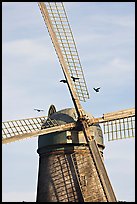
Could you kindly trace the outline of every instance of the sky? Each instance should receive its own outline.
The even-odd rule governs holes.
[[[95,117],[100,117],[105,113],[131,108],[135,106],[135,2],[64,2],[65,7],[72,30],[83,69],[90,97],[87,102],[81,102],[84,109]],[[50,38],[42,17],[38,6],[36,2],[2,2],[2,120],[5,121],[47,115],[50,105],[54,104],[57,110],[73,107],[72,101],[69,93],[64,84],[59,82],[64,77]],[[1,146],[2,148],[2,201],[17,202],[23,201],[35,202],[36,198],[39,158],[37,153],[38,143],[38,138],[36,137]],[[107,141],[107,137],[104,135],[105,148],[104,153],[105,165],[115,193],[118,200],[135,202],[135,139],[127,139],[109,142]],[[93,87],[101,87],[99,94],[93,91]],[[34,108],[44,109],[44,112],[37,113]]]

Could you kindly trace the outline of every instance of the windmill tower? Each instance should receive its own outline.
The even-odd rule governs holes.
[[[42,117],[13,121],[3,122],[3,143],[7,143],[25,138],[39,135],[39,141],[38,152],[40,156],[37,201],[99,201],[116,201],[116,198],[105,168],[102,158],[103,143],[102,139],[100,144],[98,140],[101,130],[98,124],[101,123],[105,124],[105,129],[110,135],[112,140],[118,137],[126,137],[126,135],[131,129],[130,136],[134,136],[134,117],[135,113],[134,109],[124,110],[106,114],[99,118],[95,118],[86,114],[80,103],[81,100],[85,101],[89,96],[85,80],[74,40],[63,4],[54,2],[38,2],[43,16],[56,51],[69,89],[75,109],[73,110],[66,109],[56,113],[54,105],[51,107],[49,111],[48,117]],[[65,122],[60,115],[65,115]],[[76,81],[71,77],[78,78]],[[65,176],[64,168],[67,172]],[[58,183],[61,179],[62,183]],[[81,167],[82,164],[85,167]]]
[[[107,200],[103,191],[101,183],[96,171],[95,165],[91,159],[91,156],[83,132],[79,130],[72,130],[55,133],[51,133],[44,136],[40,136],[38,142],[39,164],[38,189],[37,194],[37,201],[39,202],[43,201],[48,202],[62,202],[60,201],[73,202],[94,201],[98,202]],[[66,109],[52,113],[42,127],[44,128],[48,127],[49,120],[58,122],[61,126],[63,124],[65,125],[70,123],[76,122],[77,118],[76,116],[76,112],[74,108]],[[103,157],[103,151],[104,147],[103,138],[102,132],[100,126],[96,124],[90,127],[90,131],[96,139],[101,154]],[[53,104],[49,109],[49,113],[52,108],[53,108]]]

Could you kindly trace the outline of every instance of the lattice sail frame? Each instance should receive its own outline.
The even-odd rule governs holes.
[[[75,83],[72,79],[72,82],[76,91],[78,97],[80,101],[85,101],[89,98],[89,94],[87,88],[86,83],[83,72],[81,63],[79,58],[78,53],[74,39],[71,29],[65,10],[62,2],[44,2],[49,14],[51,23],[58,41],[58,43],[62,52],[63,56],[68,67],[68,70],[71,77],[80,78],[76,80],[75,79]]]
[[[41,130],[42,126],[42,125],[46,120],[46,124],[47,124],[45,128],[52,127],[58,125],[58,122],[49,118],[47,121],[47,116],[42,116],[40,117],[34,118],[30,118],[26,119],[16,120],[4,122],[2,122],[2,139],[13,137],[19,135],[30,133],[39,130]]]
[[[104,134],[107,134],[108,136],[108,141],[110,141],[122,139],[131,138],[135,137],[135,116],[130,116],[132,117],[123,118],[111,121],[108,121],[103,124],[104,130]]]

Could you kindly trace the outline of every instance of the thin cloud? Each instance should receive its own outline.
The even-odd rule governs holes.
[[[51,45],[49,42],[49,38],[47,41],[46,36],[44,40],[32,39],[34,40],[29,39],[13,40],[15,41],[5,42],[3,44],[3,56],[6,55],[10,56],[10,58],[12,57],[16,57],[18,60],[18,57],[24,58],[25,57],[30,58],[32,62],[36,60],[40,62],[44,60],[47,61],[50,57],[51,53],[55,54],[54,53],[53,50],[54,49],[50,47],[52,46]],[[51,49],[52,49],[52,52],[51,52]]]

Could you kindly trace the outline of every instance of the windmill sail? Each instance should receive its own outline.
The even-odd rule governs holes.
[[[53,132],[64,131],[72,128],[76,125],[72,123],[64,125],[58,125],[58,122],[55,120],[42,116],[43,117],[31,118],[19,120],[16,120],[4,122],[2,124],[2,143],[5,144],[28,138],[42,135],[47,134]],[[46,125],[47,126],[43,127],[47,129],[41,129],[44,122],[45,120],[46,121]]]
[[[108,136],[108,141],[110,141],[114,140],[130,138],[135,137],[135,108],[131,108],[131,109],[122,110],[109,113],[103,114],[103,117],[91,119],[95,122],[93,123],[103,123],[104,130],[104,134],[107,134]],[[92,125],[92,120],[91,123]]]
[[[110,141],[114,140],[130,138],[135,137],[135,116],[131,116],[129,117],[120,119],[106,122],[102,125],[104,125],[104,134],[107,134],[108,136],[108,141]]]
[[[67,69],[69,76],[65,74],[65,77],[67,77],[67,81],[69,81],[69,85],[71,85],[72,84],[75,89],[76,92],[79,99],[79,100],[84,101],[89,98],[89,94],[87,88],[83,72],[78,53],[74,39],[68,20],[64,7],[62,2],[40,2],[38,3],[44,19],[47,26],[53,43],[58,56],[62,67],[67,67]],[[78,79],[74,81],[71,77],[77,78]]]

